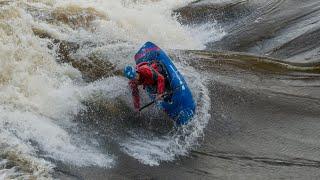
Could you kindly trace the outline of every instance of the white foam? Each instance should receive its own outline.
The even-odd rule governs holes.
[[[57,1],[54,8],[78,5],[84,7],[92,7],[106,15],[107,19],[105,20],[97,20],[93,25],[95,28],[95,32],[91,33],[86,31],[78,31],[73,33],[70,38],[74,37],[73,40],[78,41],[84,41],[89,40],[101,44],[109,44],[106,42],[117,41],[126,42],[136,47],[147,41],[151,41],[162,47],[172,49],[201,49],[205,48],[204,44],[211,40],[218,39],[225,34],[216,23],[203,25],[199,27],[187,27],[180,24],[172,13],[174,9],[187,4],[192,1],[175,0],[143,1],[121,1],[117,0],[99,1],[88,1],[83,0],[79,1]]]
[[[86,85],[82,85],[80,72],[69,65],[57,63],[53,52],[47,48],[47,40],[43,40],[35,36],[32,31],[32,25],[37,24],[31,16],[25,13],[23,9],[19,7],[19,3],[12,2],[12,4],[4,7],[8,12],[12,12],[18,14],[7,19],[0,19],[1,23],[0,32],[0,120],[0,144],[7,144],[6,149],[1,149],[1,154],[10,151],[14,151],[22,157],[38,164],[37,169],[46,168],[50,169],[51,165],[42,164],[42,158],[50,158],[70,164],[81,166],[89,166],[94,165],[104,167],[110,167],[113,162],[113,157],[107,153],[101,151],[96,147],[81,140],[81,134],[75,135],[67,133],[66,129],[74,124],[69,120],[80,111],[84,109],[82,102],[91,97],[92,93],[110,87],[102,86],[98,83]]]
[[[200,24],[194,25],[188,25],[187,24],[186,29],[188,29],[191,35],[202,42],[204,44],[208,44],[206,43],[218,41],[223,38],[226,34],[226,32],[216,23],[218,22],[210,22],[212,23],[207,23],[199,25]]]

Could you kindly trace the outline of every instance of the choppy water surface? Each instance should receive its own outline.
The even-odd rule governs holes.
[[[45,0],[38,1],[0,1],[0,173],[0,178],[79,179],[113,179],[117,178],[142,179],[158,178],[175,179],[210,179],[214,178],[267,179],[319,177],[320,151],[319,131],[320,85],[317,32],[318,26],[317,15],[320,4],[316,1],[242,1],[232,0],[198,1],[146,0],[71,1]],[[134,114],[126,79],[119,75],[125,64],[134,64],[132,56],[145,41],[152,41],[170,53],[179,69],[186,78],[197,103],[197,113],[192,122],[183,128],[174,128],[172,122],[153,106],[140,114]],[[224,50],[248,52],[253,54],[230,52]],[[144,97],[144,103],[149,101]]]

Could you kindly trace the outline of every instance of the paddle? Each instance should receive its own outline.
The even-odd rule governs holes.
[[[139,109],[139,113],[140,112],[144,109],[155,103],[157,100],[154,100],[150,102]],[[161,98],[168,95],[172,94],[173,93],[169,93],[167,94],[163,94],[161,97]]]
[[[162,98],[166,96],[168,96],[172,94],[179,88],[182,86],[184,86],[182,85],[184,84],[180,85],[170,92],[169,93],[165,93],[160,97]],[[140,112],[144,109],[155,103],[157,100],[154,100],[150,102],[139,109],[139,113]]]

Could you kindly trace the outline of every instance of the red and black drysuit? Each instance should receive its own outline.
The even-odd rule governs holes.
[[[163,94],[165,90],[165,79],[163,75],[159,73],[158,67],[156,63],[148,64],[150,63],[143,62],[145,63],[141,63],[136,66],[136,72],[139,73],[139,80],[134,79],[134,80],[129,81],[129,86],[131,87],[134,105],[135,109],[139,109],[140,107],[140,99],[138,85],[143,85],[144,90],[147,86],[156,87],[157,93],[159,95]]]

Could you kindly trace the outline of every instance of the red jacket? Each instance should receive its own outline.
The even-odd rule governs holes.
[[[129,84],[131,88],[134,104],[135,109],[139,109],[140,107],[140,99],[138,86],[142,84],[144,89],[147,86],[156,86],[157,88],[157,94],[163,94],[165,90],[165,80],[164,76],[159,73],[157,65],[153,63],[151,66],[152,67],[154,71],[152,71],[152,70],[148,64],[149,63],[141,63],[136,66],[136,70],[138,74],[139,72],[139,81],[135,79],[130,81]],[[157,78],[155,82],[155,77]],[[156,75],[153,74],[156,73]]]

